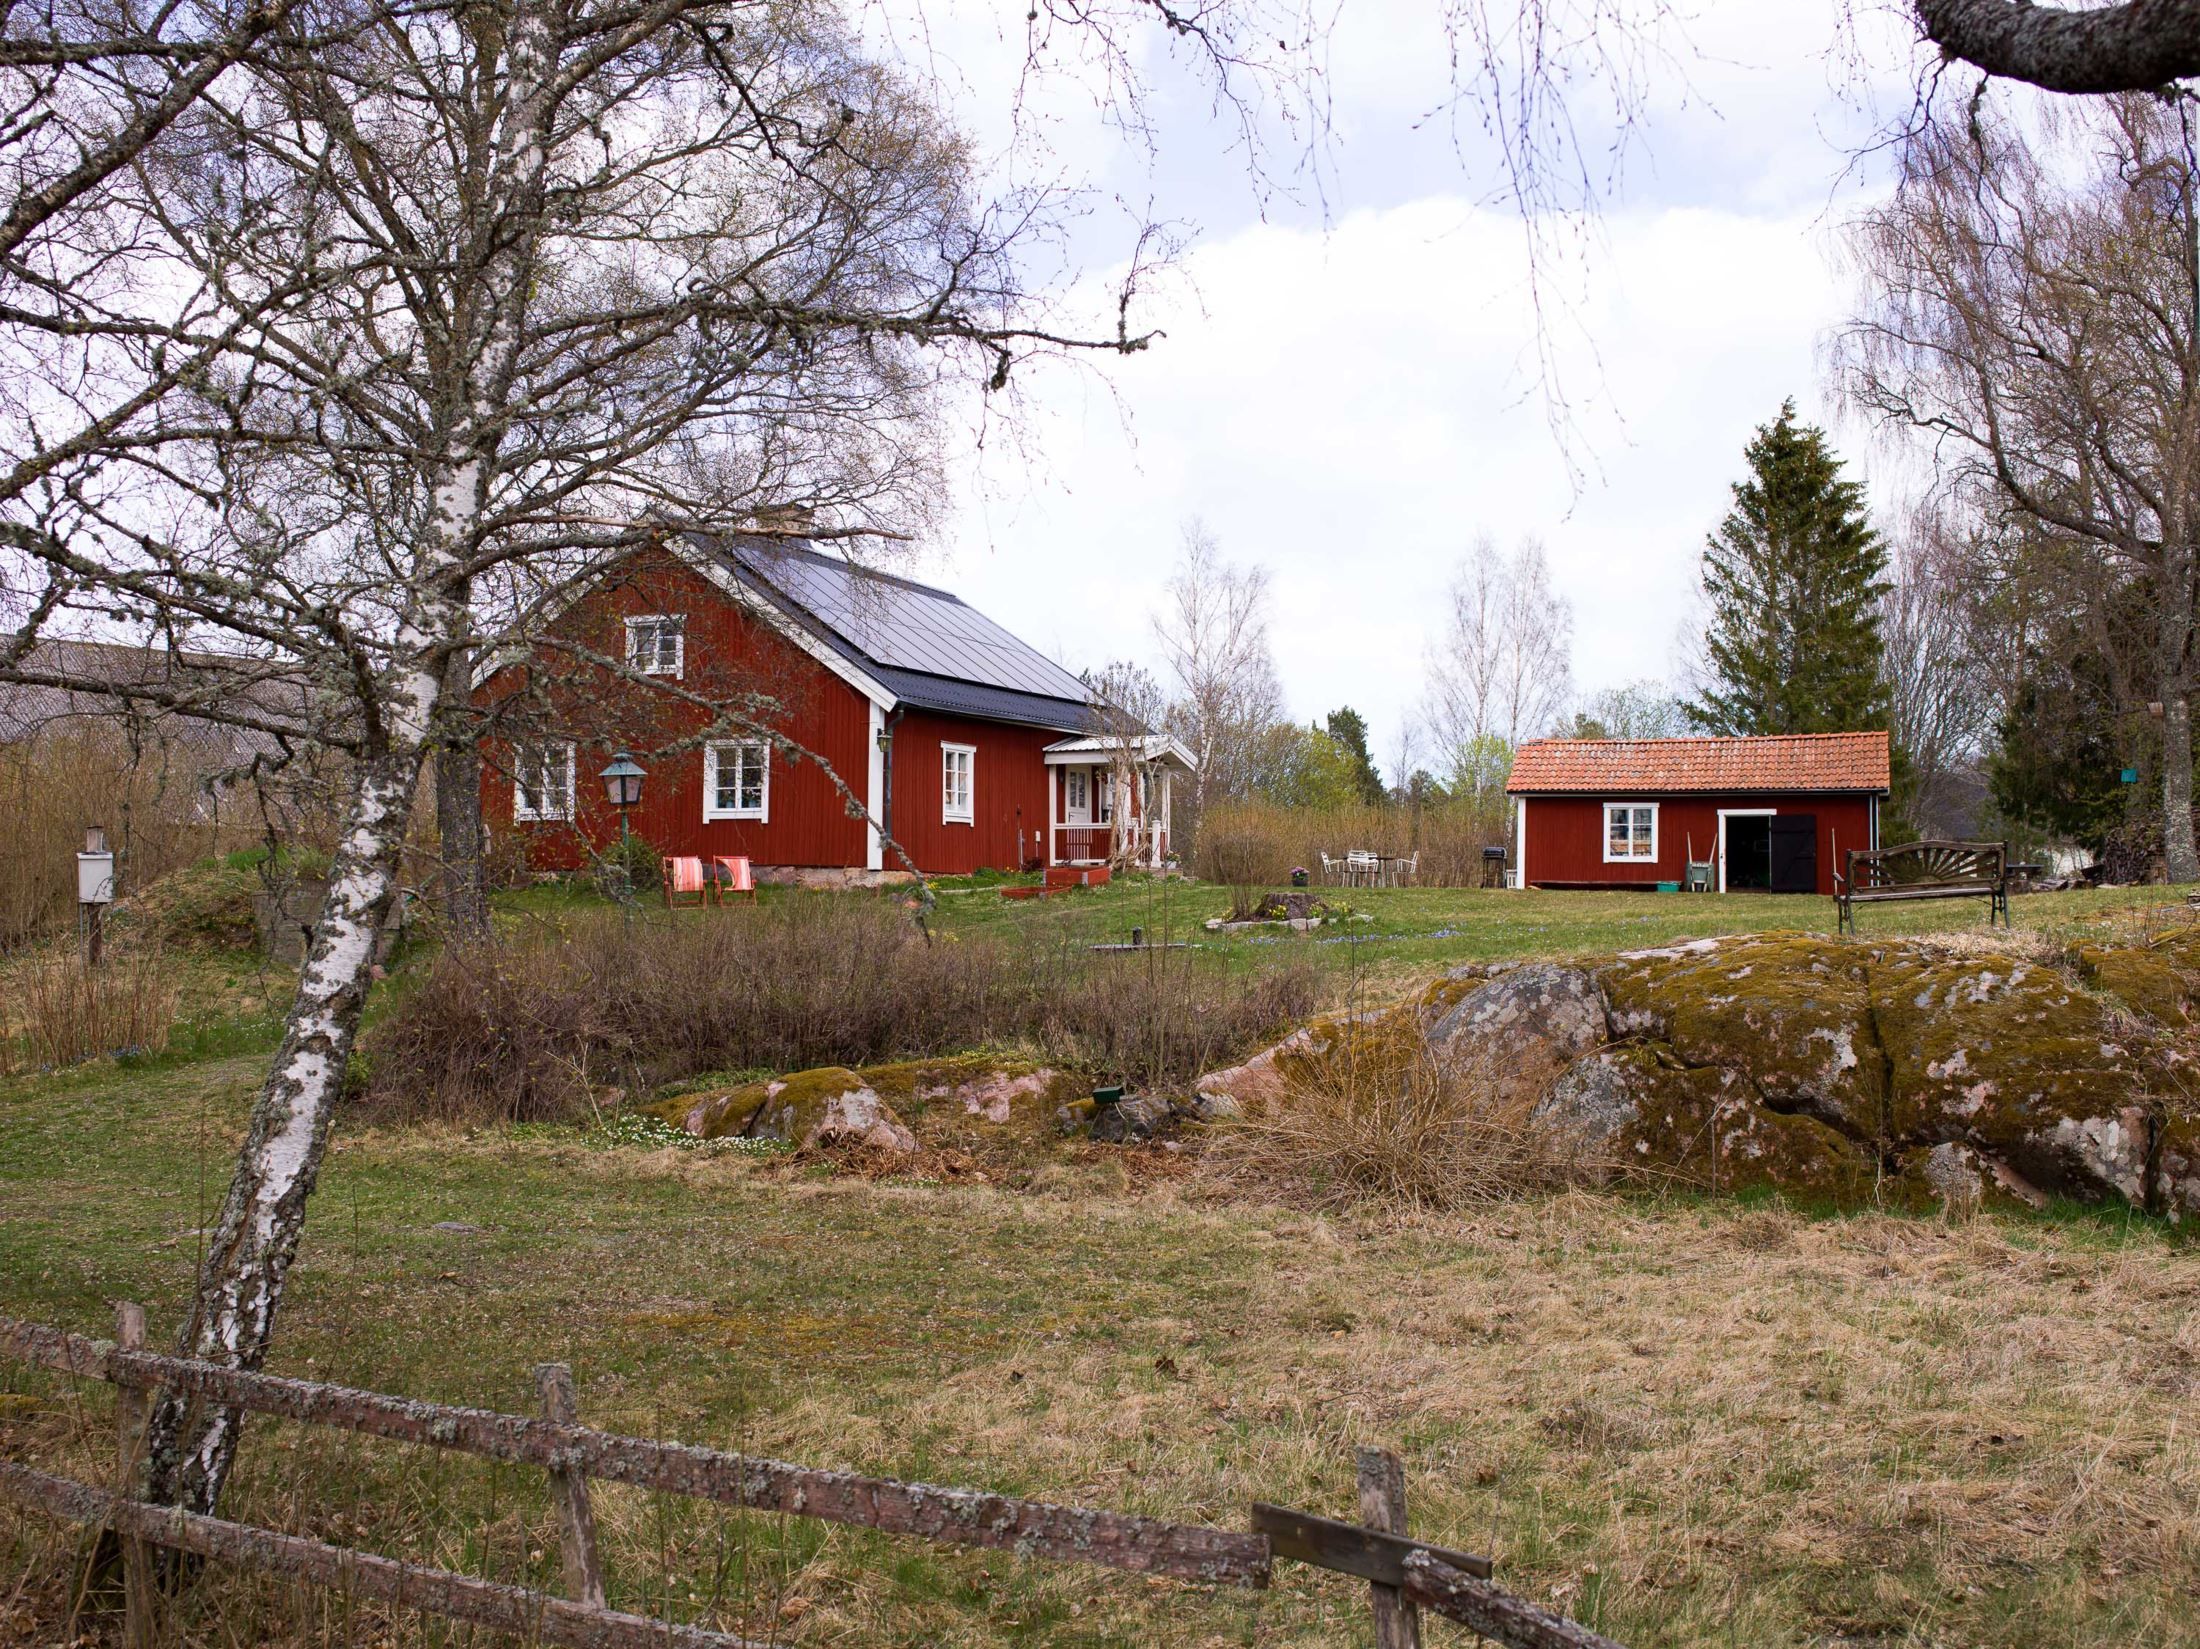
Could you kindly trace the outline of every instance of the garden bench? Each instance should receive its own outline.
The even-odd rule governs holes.
[[[1872,850],[1850,850],[1846,856],[1846,873],[1836,873],[1839,928],[1853,933],[1855,904],[1984,896],[1989,902],[1989,924],[2008,921],[2008,851],[2006,842],[1927,840]]]

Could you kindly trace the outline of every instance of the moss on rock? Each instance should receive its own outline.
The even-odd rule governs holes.
[[[1663,1040],[1685,1064],[1745,1072],[1763,1102],[1776,1111],[1802,1113],[1865,1143],[1884,1140],[1890,1131],[1883,1063],[1875,1057],[1866,977],[1853,948],[1821,935],[1777,933],[1626,953],[1597,971],[1609,1000],[1614,1031]]]

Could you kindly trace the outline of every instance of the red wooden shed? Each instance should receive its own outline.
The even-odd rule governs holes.
[[[1642,888],[1683,881],[1689,861],[1712,863],[1716,889],[1832,893],[1841,853],[1878,846],[1880,806],[1890,786],[1890,735],[1883,731],[1839,734],[1627,740],[1548,739],[1528,742],[1517,752],[1506,789],[1515,802],[1515,885],[1545,888]]]

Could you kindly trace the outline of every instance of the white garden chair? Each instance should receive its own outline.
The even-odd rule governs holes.
[[[1346,859],[1347,882],[1356,886],[1375,886],[1380,870],[1380,859],[1374,852],[1365,850],[1349,850]]]
[[[1324,851],[1318,853],[1322,882],[1326,885],[1335,885],[1341,880],[1340,863]]]
[[[1397,858],[1392,861],[1390,868],[1392,887],[1410,886],[1417,874],[1418,851],[1410,855]]]

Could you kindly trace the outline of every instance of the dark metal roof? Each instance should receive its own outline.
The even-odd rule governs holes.
[[[747,536],[702,541],[745,583],[759,590],[819,639],[911,707],[1072,732],[1087,731],[1097,723],[1085,683],[949,592],[850,563],[799,544]]]

